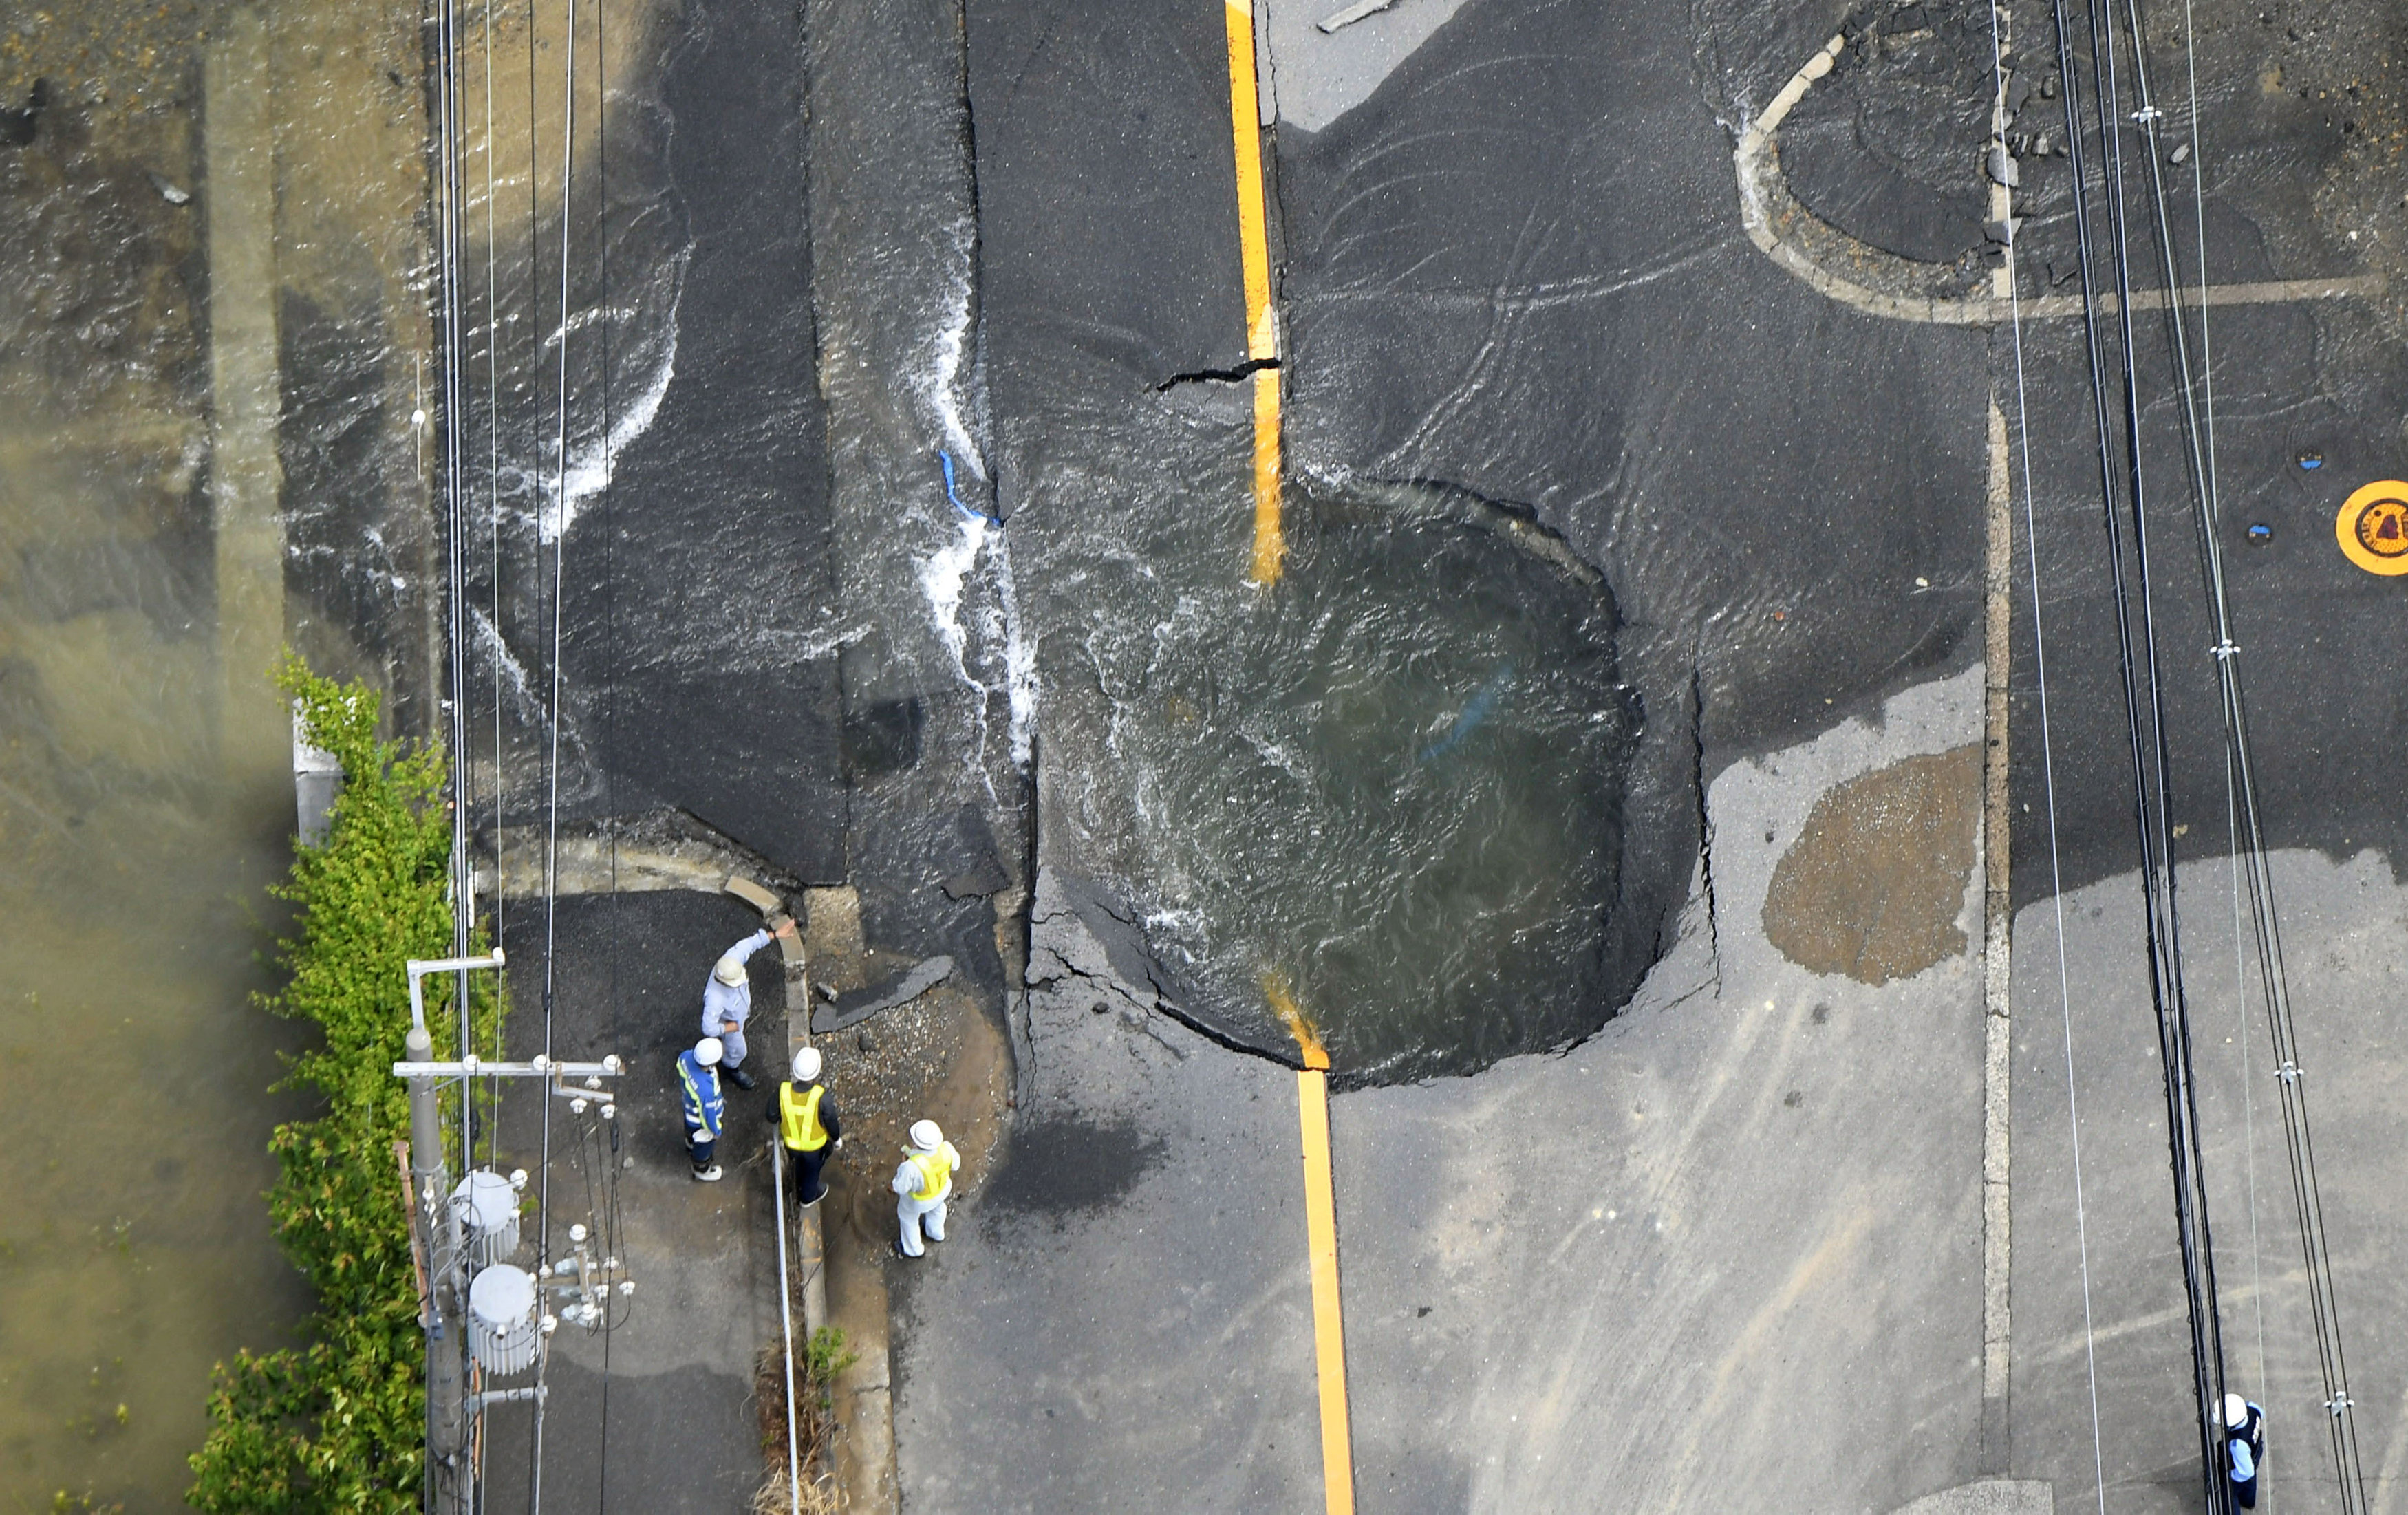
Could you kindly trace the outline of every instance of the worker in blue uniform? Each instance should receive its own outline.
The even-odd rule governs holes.
[[[706,1036],[678,1057],[677,1067],[681,1097],[681,1112],[692,1165],[692,1175],[696,1181],[716,1182],[723,1178],[723,1169],[714,1160],[716,1144],[724,1128],[724,1104],[720,1079],[723,1047],[719,1038]]]
[[[2258,1480],[2265,1458],[2265,1419],[2262,1408],[2236,1394],[2226,1394],[2220,1417],[2229,1489],[2234,1508],[2249,1510],[2256,1508]]]
[[[742,1068],[748,1050],[744,1031],[752,1006],[747,963],[752,954],[777,937],[793,937],[797,930],[793,920],[781,917],[775,928],[758,930],[733,946],[718,959],[704,989],[700,1029],[702,1036],[720,1039],[725,1055],[722,1072],[739,1091],[756,1088],[755,1079]]]

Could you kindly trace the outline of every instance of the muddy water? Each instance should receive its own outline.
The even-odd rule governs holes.
[[[1624,826],[1641,713],[1620,680],[1615,607],[1594,576],[1551,557],[1502,510],[1435,491],[1292,490],[1289,573],[1268,593],[1246,583],[1242,468],[1253,436],[1237,386],[1133,384],[1120,359],[1026,315],[988,326],[966,165],[954,59],[913,55],[908,26],[822,27],[812,77],[814,273],[848,628],[846,699],[908,701],[927,722],[916,769],[867,791],[874,807],[909,788],[919,815],[947,818],[963,801],[1002,810],[1038,767],[1038,865],[1058,874],[1126,972],[1228,1039],[1286,1058],[1297,1055],[1281,1008],[1312,1024],[1342,1076],[1381,1080],[1465,1070],[1591,1032],[1636,979],[1654,925],[1626,907]],[[950,504],[934,459],[953,455],[966,502]],[[883,850],[910,845],[909,820],[879,836]]]
[[[1619,870],[1624,775],[1638,734],[1639,709],[1616,676],[1614,607],[1603,587],[1508,518],[1435,495],[1348,498],[1290,491],[1287,573],[1268,593],[1196,576],[1148,636],[1091,644],[1110,729],[1090,758],[1078,823],[1107,869],[1161,982],[1187,1010],[1237,1038],[1294,1056],[1290,1013],[1310,1023],[1343,1074],[1382,1079],[1455,1071],[1592,1030],[1615,972],[1608,929]]]
[[[288,726],[264,674],[287,640],[333,671],[374,677],[414,723],[425,692],[423,606],[408,587],[423,552],[423,463],[410,420],[424,322],[412,289],[422,194],[416,21],[350,4],[238,10],[170,2],[19,8],[0,21],[0,1510],[49,1509],[60,1491],[135,1510],[180,1508],[215,1361],[284,1346],[308,1300],[268,1234],[271,1124],[305,1108],[268,1090],[295,1031],[251,1006],[280,917],[264,888],[286,869],[294,818]]]
[[[274,1348],[301,1305],[296,1280],[271,1245],[263,1201],[278,1031],[245,1003],[265,981],[253,959],[273,924],[260,889],[285,865],[291,779],[275,724],[230,734],[250,763],[222,761],[207,465],[209,436],[199,222],[148,181],[160,169],[181,192],[193,186],[189,110],[115,121],[55,86],[31,142],[0,154],[0,1509],[44,1508],[62,1488],[147,1508],[179,1508],[214,1361],[245,1344]]]

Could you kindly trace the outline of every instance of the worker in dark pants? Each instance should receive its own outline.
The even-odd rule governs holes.
[[[791,1081],[781,1083],[776,1100],[767,1108],[767,1119],[778,1130],[796,1202],[804,1208],[818,1203],[826,1193],[821,1173],[829,1156],[842,1144],[841,1126],[833,1098],[819,1081],[823,1059],[817,1050],[806,1047],[794,1053]]]
[[[2234,1393],[2225,1395],[2220,1420],[2226,1452],[2226,1464],[2232,1508],[2240,1509],[2256,1508],[2258,1480],[2265,1454],[2265,1418],[2261,1408]]]
[[[724,1103],[719,1077],[724,1050],[719,1039],[706,1036],[678,1057],[676,1066],[681,1088],[681,1108],[695,1180],[714,1183],[723,1178],[723,1167],[714,1160],[716,1144],[724,1129]]]

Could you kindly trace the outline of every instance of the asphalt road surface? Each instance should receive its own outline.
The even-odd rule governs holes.
[[[2093,279],[2208,283],[2175,341],[2160,299],[2085,311],[2070,128],[2095,160],[2104,41],[2032,6],[1328,0],[821,0],[787,9],[710,1],[630,25],[563,239],[555,183],[495,239],[496,418],[469,572],[476,828],[508,855],[549,818],[554,716],[571,836],[677,836],[724,866],[845,902],[848,973],[953,958],[953,1041],[1012,1050],[1008,1079],[920,1065],[902,1015],[830,1043],[893,1116],[913,1098],[954,1098],[1000,1131],[928,1260],[887,1263],[876,1203],[847,1243],[891,1285],[891,1351],[845,1391],[858,1509],[2192,1510],[2201,1479],[2140,889],[2128,686],[2163,754],[2227,1375],[2272,1415],[2279,1507],[2341,1508],[2319,1360],[2272,1051],[2234,879],[2219,664],[2243,679],[2365,1478],[2387,1498],[2408,1455],[2396,1135],[2404,579],[2362,568],[2335,536],[2344,498],[2408,470],[2401,32],[2381,5],[2202,0],[2146,24],[2157,114],[2110,107],[2135,199]],[[726,897],[657,893],[565,904],[552,1015],[568,1042],[634,1057],[618,1174],[643,1314],[610,1339],[558,1346],[550,1488],[622,1509],[732,1508],[758,1485],[751,1357],[775,1316],[761,1175],[687,1180],[665,1075],[710,961],[752,920]],[[369,661],[423,637],[424,596],[351,605],[322,585],[362,582],[321,511],[289,576]],[[507,917],[525,1048],[546,997],[526,910]],[[288,415],[333,430],[311,390],[341,354],[285,352]],[[2125,677],[2115,612],[2143,597],[2155,650]],[[2222,548],[2232,647],[2207,610],[2200,542]],[[524,1450],[496,1439],[495,1508],[516,1508]],[[318,502],[340,457],[287,465]],[[892,1457],[859,1415],[891,1407]],[[287,290],[288,347],[313,328]]]

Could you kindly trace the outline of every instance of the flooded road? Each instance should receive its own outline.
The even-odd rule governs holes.
[[[288,745],[275,700],[254,701],[223,731],[208,478],[209,423],[198,219],[150,181],[151,173],[190,193],[189,109],[161,118],[110,118],[52,83],[30,141],[0,153],[0,832],[10,864],[0,882],[0,1509],[46,1508],[60,1489],[149,1508],[180,1508],[185,1457],[200,1441],[210,1365],[240,1345],[276,1346],[305,1301],[269,1237],[264,1202],[279,1033],[247,1000],[268,982],[256,959],[279,923],[262,889],[284,869],[292,814]],[[32,84],[10,80],[15,104],[33,98]]]
[[[265,1139],[289,1102],[265,1097],[285,1031],[246,1004],[267,981],[256,958],[274,927],[263,889],[284,866],[286,819],[263,814],[219,777],[204,700],[209,645],[163,634],[147,607],[129,602],[51,620],[15,572],[0,582],[0,688],[7,701],[5,839],[12,861],[0,898],[10,925],[0,940],[0,1144],[10,1155],[0,1186],[0,1508],[44,1508],[61,1488],[147,1508],[179,1508],[187,1456],[201,1440],[210,1365],[240,1346],[277,1347],[307,1301],[269,1236],[263,1193],[274,1175]],[[91,522],[30,520],[18,469],[0,477],[0,524],[10,565],[46,525],[89,543]]]
[[[1158,565],[1164,608],[1151,628],[1136,614],[1087,642],[1108,731],[1065,823],[1126,883],[1127,907],[1175,1000],[1226,1033],[1276,1050],[1287,1014],[1309,1021],[1341,1070],[1376,1080],[1461,1069],[1585,1034],[1612,990],[1606,927],[1618,877],[1624,773],[1637,739],[1640,708],[1616,677],[1614,605],[1601,584],[1514,519],[1429,490],[1342,499],[1289,491],[1287,573],[1268,592],[1218,574],[1220,556]]]
[[[408,295],[420,202],[414,30],[351,5],[294,12],[166,4],[22,10],[0,30],[0,1510],[50,1509],[61,1491],[106,1508],[179,1509],[217,1360],[281,1347],[308,1301],[267,1229],[268,1133],[301,1104],[269,1091],[296,1033],[251,1006],[284,917],[264,891],[286,870],[294,818],[289,722],[265,677],[280,646],[297,645],[331,672],[374,671],[418,720],[425,643],[413,559],[424,501],[411,421],[417,303]]]

